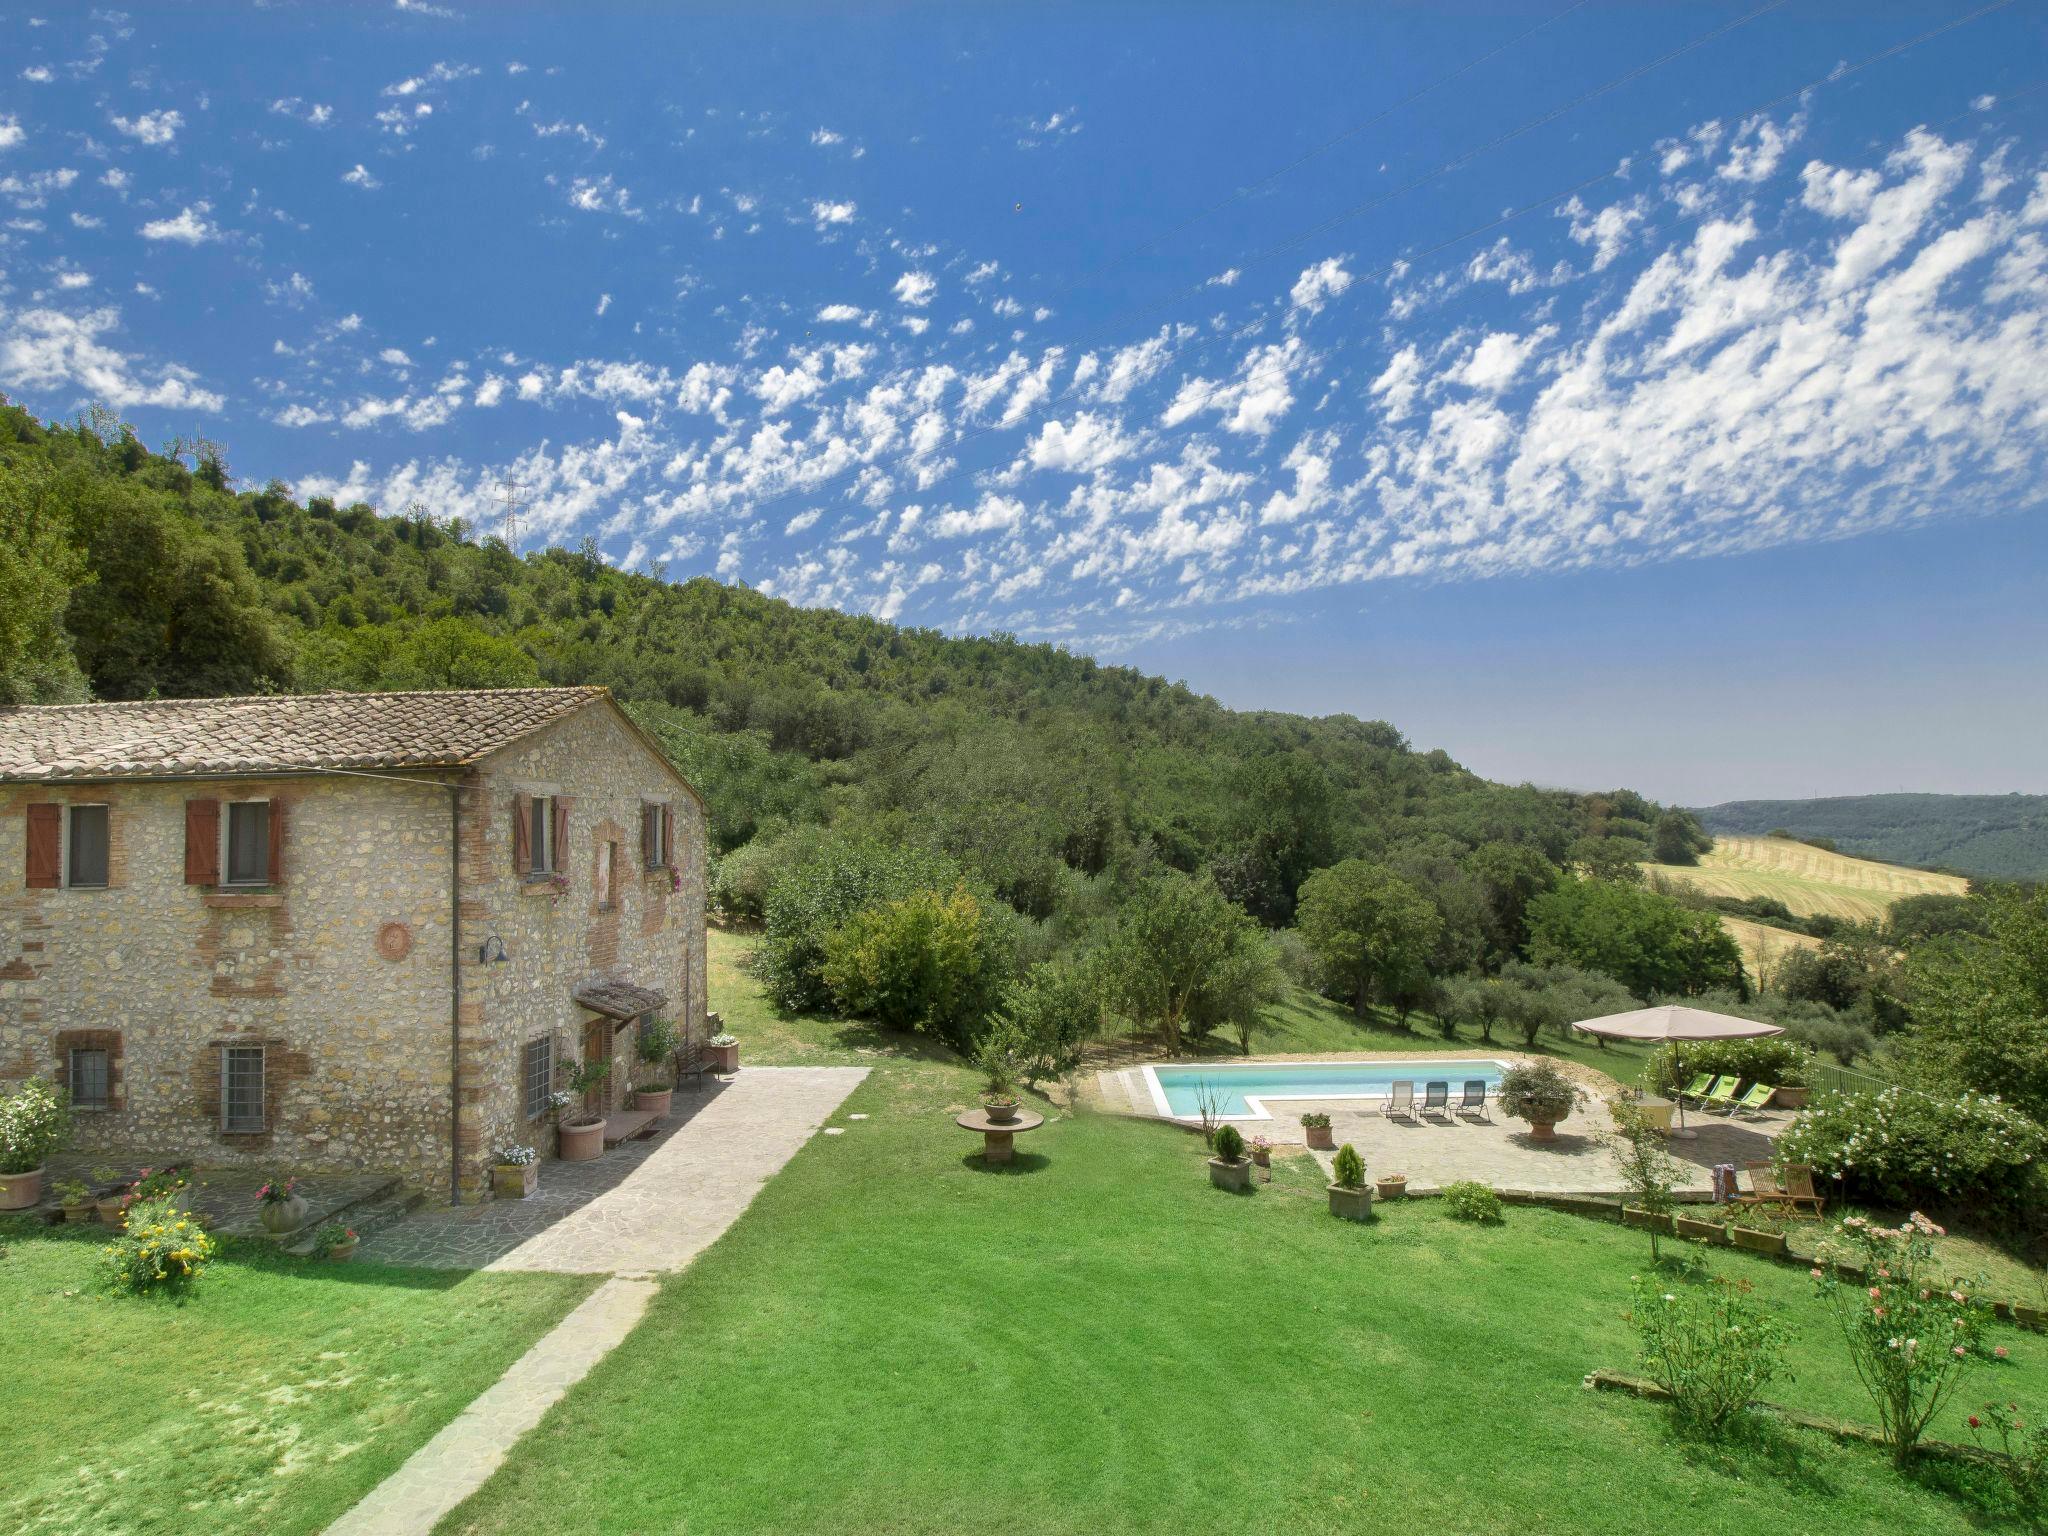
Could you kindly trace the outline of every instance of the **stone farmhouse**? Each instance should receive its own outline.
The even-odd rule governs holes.
[[[620,1060],[600,1109],[616,1111],[630,1093],[636,1025],[658,1015],[700,1033],[704,1017],[706,825],[702,799],[601,687],[144,701],[0,710],[0,1083],[42,1074],[67,1088],[76,1111],[75,1148],[149,1161],[400,1174],[438,1197],[460,1201],[488,1193],[490,1152],[513,1141],[554,1151],[547,1102],[576,1058],[607,1054]]]

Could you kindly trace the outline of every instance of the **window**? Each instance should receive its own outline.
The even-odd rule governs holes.
[[[109,807],[103,805],[73,805],[68,808],[68,828],[66,870],[66,885],[75,888],[105,887],[108,881],[109,829]]]
[[[69,1052],[69,1083],[72,1108],[83,1110],[107,1110],[110,1106],[110,1057],[106,1049],[74,1048]]]
[[[554,871],[553,824],[553,797],[535,796],[530,800],[529,815],[530,819],[529,838],[530,859],[529,872],[534,875],[546,875]]]
[[[615,841],[607,840],[598,844],[597,884],[600,908],[606,910],[613,908],[617,900],[614,879],[617,845]]]
[[[642,841],[644,866],[650,870],[667,867],[670,862],[668,806],[657,803],[642,803]]]
[[[251,1133],[264,1131],[265,1048],[261,1046],[231,1046],[223,1048],[222,1075],[222,1130],[231,1133]]]
[[[553,1089],[553,1039],[543,1035],[528,1041],[525,1046],[523,1069],[526,1118],[532,1119],[542,1117],[548,1110],[548,1101]]]
[[[270,805],[264,801],[230,802],[226,830],[225,884],[267,884],[270,879],[269,833]]]

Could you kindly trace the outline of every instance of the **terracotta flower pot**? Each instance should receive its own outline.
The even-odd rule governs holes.
[[[1800,1109],[1808,1106],[1810,1099],[1810,1091],[1809,1087],[1778,1086],[1770,1101],[1770,1106],[1775,1108]]]
[[[604,1119],[595,1118],[581,1123],[564,1122],[558,1127],[560,1159],[567,1162],[596,1160],[603,1152]]]
[[[305,1225],[309,1212],[308,1202],[301,1196],[294,1194],[281,1201],[263,1201],[259,1208],[259,1222],[266,1231],[274,1235],[283,1235],[296,1231]]]
[[[346,1262],[355,1258],[359,1245],[359,1239],[352,1239],[330,1246],[323,1256],[328,1262]]]
[[[1327,1187],[1329,1210],[1332,1215],[1347,1220],[1362,1222],[1368,1219],[1373,1198],[1373,1190],[1367,1187],[1349,1188],[1333,1183]]]
[[[633,1093],[633,1109],[640,1111],[651,1111],[664,1116],[670,1112],[673,1090],[665,1088],[658,1090],[635,1089]]]
[[[1305,1127],[1306,1144],[1310,1149],[1335,1150],[1334,1127],[1326,1125]]]
[[[66,1203],[62,1208],[64,1222],[82,1224],[92,1222],[95,1212],[95,1203],[90,1200]]]
[[[95,1209],[100,1222],[111,1227],[121,1228],[125,1223],[123,1198],[118,1195],[99,1198],[95,1203]]]
[[[529,1197],[537,1188],[539,1167],[537,1162],[524,1164],[493,1164],[493,1192],[496,1197],[517,1199]]]
[[[1548,1143],[1556,1140],[1555,1122],[1539,1121],[1531,1121],[1529,1134],[1532,1141]]]
[[[1210,1158],[1208,1164],[1212,1186],[1227,1191],[1241,1191],[1249,1187],[1252,1164],[1246,1157],[1230,1162],[1220,1158]]]
[[[727,1046],[712,1045],[707,1047],[713,1070],[719,1073],[728,1073],[737,1072],[739,1065],[739,1045],[735,1043]]]
[[[1251,1150],[1250,1155],[1254,1164],[1262,1169],[1270,1167],[1271,1159],[1271,1148],[1256,1148]]]
[[[22,1210],[31,1208],[41,1201],[45,1169],[40,1167],[22,1173],[0,1174],[0,1210]]]
[[[1379,1199],[1389,1201],[1404,1198],[1407,1181],[1405,1176],[1395,1176],[1376,1180],[1376,1191]]]

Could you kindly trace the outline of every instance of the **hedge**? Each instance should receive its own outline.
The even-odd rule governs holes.
[[[1813,1057],[1811,1049],[1782,1035],[1756,1038],[1690,1042],[1659,1047],[1646,1065],[1644,1081],[1657,1093],[1670,1095],[1700,1074],[1736,1076],[1746,1083],[1762,1082],[1778,1086],[1804,1086],[1809,1083]]]

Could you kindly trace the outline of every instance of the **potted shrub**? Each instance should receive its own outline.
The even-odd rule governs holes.
[[[597,1159],[603,1152],[603,1136],[607,1117],[601,1108],[594,1110],[582,1106],[579,1100],[608,1083],[613,1063],[607,1058],[579,1060],[568,1070],[569,1101],[558,1114],[559,1155],[563,1161],[585,1161]]]
[[[1300,1122],[1305,1132],[1307,1146],[1312,1149],[1329,1150],[1335,1146],[1329,1114],[1322,1112],[1308,1112],[1301,1115]]]
[[[736,1036],[722,1029],[708,1039],[708,1046],[713,1072],[729,1074],[737,1071],[739,1064],[739,1042]]]
[[[1405,1197],[1407,1178],[1404,1173],[1396,1173],[1391,1175],[1381,1176],[1375,1182],[1377,1197],[1382,1200],[1397,1200]]]
[[[664,1019],[642,1020],[637,1043],[637,1055],[646,1070],[633,1088],[633,1108],[665,1115],[670,1111],[673,1085],[670,1063],[676,1045],[676,1029],[671,1021]]]
[[[1728,1232],[1735,1246],[1777,1257],[1784,1257],[1789,1251],[1789,1241],[1782,1219],[1768,1212],[1753,1207],[1742,1210],[1733,1221]]]
[[[1252,1164],[1246,1155],[1246,1145],[1241,1133],[1233,1126],[1226,1123],[1216,1131],[1213,1144],[1214,1155],[1208,1160],[1211,1182],[1214,1187],[1228,1191],[1241,1192],[1248,1188]]]
[[[1252,1136],[1247,1144],[1250,1157],[1254,1166],[1264,1172],[1266,1182],[1270,1182],[1270,1175],[1272,1144],[1268,1138],[1261,1134]]]
[[[41,1202],[46,1158],[62,1144],[70,1129],[70,1109],[63,1095],[48,1081],[31,1077],[15,1093],[0,1098],[0,1211],[29,1209]]]
[[[1581,1098],[1581,1091],[1547,1058],[1509,1068],[1502,1076],[1498,1097],[1503,1110],[1507,1115],[1529,1122],[1531,1140],[1545,1143],[1555,1139],[1555,1126],[1569,1115]]]
[[[117,1227],[121,1225],[126,1201],[126,1194],[119,1186],[121,1171],[111,1166],[97,1166],[90,1171],[95,1185],[108,1191],[96,1198],[95,1205],[98,1220],[104,1224]]]
[[[322,1259],[333,1262],[346,1262],[354,1257],[360,1244],[357,1232],[339,1223],[331,1223],[321,1229],[315,1240],[315,1251]]]
[[[95,1205],[90,1188],[82,1181],[73,1179],[60,1182],[54,1186],[53,1195],[61,1209],[64,1222],[85,1223],[93,1220]]]
[[[1365,1166],[1362,1157],[1349,1142],[1338,1149],[1333,1162],[1334,1181],[1328,1187],[1329,1210],[1332,1215],[1354,1221],[1365,1221],[1369,1216],[1374,1192],[1365,1185]]]
[[[297,1192],[295,1176],[271,1176],[257,1191],[260,1223],[267,1232],[279,1236],[295,1232],[305,1225],[309,1214],[308,1202]]]
[[[985,1079],[982,1101],[987,1118],[993,1124],[1007,1124],[1017,1119],[1018,1103],[1015,1088],[1020,1072],[1018,1042],[1012,1033],[1000,1025],[990,1029],[976,1048],[975,1060]]]
[[[537,1187],[539,1153],[536,1148],[521,1143],[499,1147],[493,1154],[493,1194],[499,1198],[524,1198],[534,1193]]]

